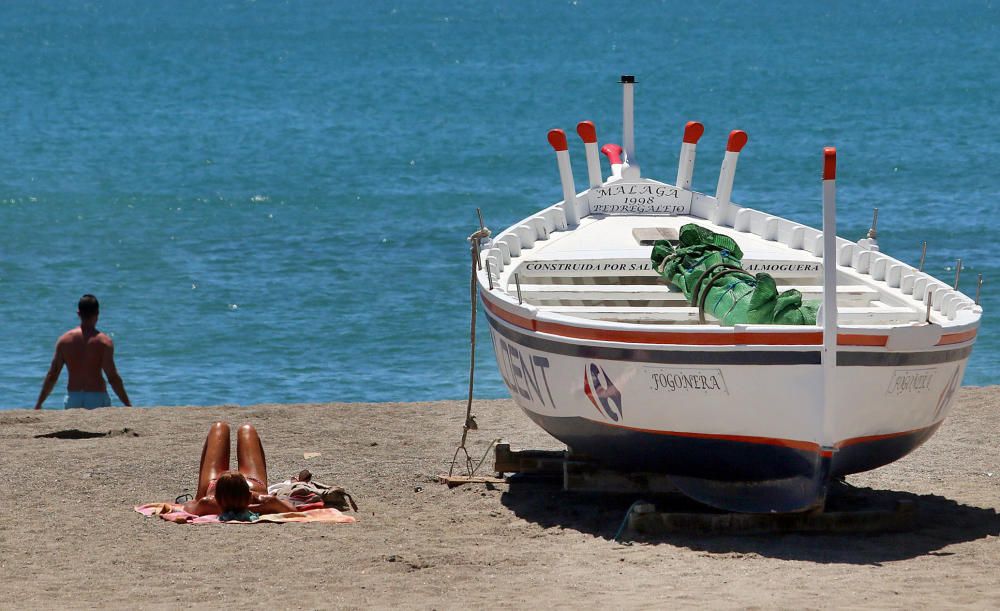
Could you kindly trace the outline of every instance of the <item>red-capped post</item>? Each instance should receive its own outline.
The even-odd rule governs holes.
[[[823,347],[821,358],[824,388],[824,408],[821,423],[820,437],[821,445],[826,445],[830,424],[829,419],[837,400],[836,391],[838,325],[837,296],[837,275],[836,220],[835,203],[836,149],[832,147],[825,147],[824,155],[822,189],[823,209],[823,302],[822,307]]]
[[[695,160],[697,144],[704,132],[704,127],[701,123],[694,121],[689,121],[685,126],[677,173],[676,186],[684,189],[691,190]]]
[[[824,147],[824,154],[823,180],[835,180],[836,176],[836,147]]]
[[[548,132],[548,141],[556,152],[557,160],[564,198],[563,209],[567,225],[576,225],[579,221],[576,206],[576,196],[575,185],[570,160],[566,135],[562,129],[553,129]]]
[[[729,213],[732,191],[739,154],[748,141],[748,135],[743,130],[733,130],[729,136],[727,147],[721,169],[716,191],[717,202],[714,216],[711,220],[720,225],[725,222]]]
[[[603,182],[598,150],[598,142],[595,124],[590,121],[581,121],[577,127],[577,133],[584,142],[588,171],[589,186],[592,188],[600,186]]]

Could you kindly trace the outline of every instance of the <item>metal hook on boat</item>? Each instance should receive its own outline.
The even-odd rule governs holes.
[[[517,292],[519,304],[523,304],[520,282],[519,281],[519,276],[516,272],[514,276]]]
[[[927,246],[927,241],[923,241],[921,254],[918,269],[918,271],[923,272],[925,261]]]
[[[978,274],[975,302],[976,305],[980,305],[980,300],[981,290],[983,282],[983,277],[982,272]]]
[[[874,206],[873,213],[873,220],[870,228],[866,236],[866,238],[873,240],[877,239],[878,208]]]
[[[867,250],[878,252],[879,248],[877,240],[877,231],[878,209],[876,206],[873,210],[873,220],[869,229],[864,238],[858,240],[858,245]]]
[[[486,259],[485,266],[487,274],[489,289],[491,292],[494,288],[492,278],[492,273],[489,259]]]
[[[958,290],[959,286],[960,275],[962,270],[962,258],[958,258],[956,264],[956,270],[953,288],[954,290]]]

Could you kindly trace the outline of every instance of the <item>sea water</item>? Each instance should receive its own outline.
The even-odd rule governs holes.
[[[928,241],[926,270],[951,285],[956,259],[963,258],[962,291],[974,296],[977,274],[983,274],[984,319],[964,383],[997,384],[1000,268],[996,252],[1000,145],[999,7],[991,2],[778,3],[762,2],[313,2],[95,2],[80,3],[0,3],[0,322],[0,409],[32,406],[59,334],[74,325],[76,300],[88,291],[102,300],[101,328],[115,339],[117,365],[136,405],[341,401],[419,401],[465,397],[469,367],[469,253],[466,238],[477,227],[476,208],[497,231],[562,197],[546,130],[593,119],[602,142],[621,141],[620,73],[636,74],[636,149],[645,175],[673,181],[683,124],[690,119],[705,123],[693,188],[713,193],[728,131],[739,128],[751,134],[737,171],[733,201],[815,226],[820,225],[821,150],[830,144],[839,147],[838,233],[861,239],[877,206],[881,249],[914,266]],[[479,317],[476,396],[507,396],[495,367],[485,320]],[[571,149],[579,189],[586,174],[582,147],[574,137]],[[66,373],[47,405],[61,404]]]

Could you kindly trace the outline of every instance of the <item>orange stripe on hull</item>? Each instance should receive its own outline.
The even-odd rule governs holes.
[[[534,331],[536,321],[517,315],[497,306],[484,298],[483,302],[486,309],[492,312],[498,317],[510,323],[523,328]]]
[[[601,423],[607,426],[638,432],[679,437],[750,443],[761,445],[769,445],[790,448],[803,451],[818,453],[823,456],[832,456],[832,452],[828,450],[822,450],[818,444],[804,441],[753,436],[715,434],[654,430],[607,423]]]
[[[938,426],[939,423],[931,426],[917,429],[899,432],[867,436],[857,437],[843,440],[835,444],[836,449],[842,448],[854,445],[909,435],[919,433]]]
[[[789,448],[807,452],[814,452],[823,457],[832,457],[834,452],[830,450],[824,450],[817,443],[797,440],[751,436],[701,433],[657,430],[621,425],[601,421],[601,425],[637,432],[667,436],[758,444]],[[834,444],[835,449],[839,449],[855,445],[921,433],[936,428],[939,423],[927,427],[900,432],[859,437],[843,440]]]
[[[729,333],[712,333],[657,331],[621,331],[575,326],[527,318],[504,309],[484,297],[483,302],[486,308],[499,318],[524,329],[578,339],[626,343],[674,345],[728,346],[737,345],[822,345],[822,332],[810,331],[783,333],[769,333],[738,331],[734,330]],[[838,334],[838,345],[882,347],[886,345],[888,337],[884,335]]]
[[[940,340],[937,345],[946,345],[965,342],[976,337],[978,328],[974,328],[967,331],[945,335]]]
[[[844,334],[838,334],[838,345],[859,346],[868,346],[883,347],[887,345],[888,336],[880,335]]]

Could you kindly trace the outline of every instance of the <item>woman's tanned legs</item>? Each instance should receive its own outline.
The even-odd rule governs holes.
[[[246,423],[237,430],[237,454],[238,470],[246,479],[254,498],[249,510],[259,513],[274,513],[295,511],[295,507],[289,503],[267,495],[267,479],[265,455],[258,433],[252,425]],[[212,425],[203,447],[199,477],[198,493],[196,498],[184,504],[185,511],[198,515],[220,514],[221,508],[213,496],[207,496],[209,484],[229,468],[230,440],[230,429],[228,423],[218,422]]]
[[[230,428],[227,422],[216,422],[211,427],[204,444],[201,459],[196,500],[201,499],[206,496],[210,482],[229,469],[230,453]]]
[[[246,476],[252,492],[258,495],[267,495],[267,481],[266,462],[263,448],[258,434],[255,428],[249,424],[245,424],[238,429],[237,436],[237,455],[239,472]]]

